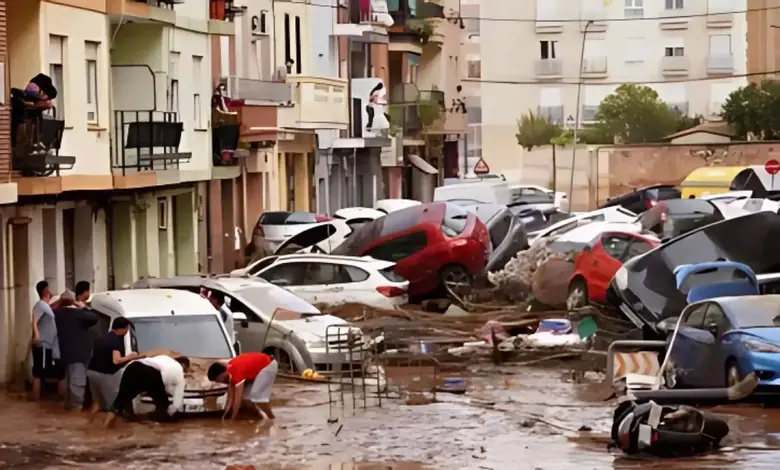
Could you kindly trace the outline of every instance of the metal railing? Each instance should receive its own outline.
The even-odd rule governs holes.
[[[535,63],[535,72],[536,76],[560,76],[562,73],[562,59],[537,59]]]
[[[237,76],[231,76],[227,78],[228,96],[233,99],[239,99],[251,101],[269,102],[283,104],[293,103],[293,95],[292,86],[287,82],[268,81],[236,77]]]
[[[591,73],[607,73],[608,68],[607,65],[608,64],[607,57],[598,57],[600,58],[586,59],[583,60],[583,64],[582,73],[586,74]]]
[[[560,106],[537,106],[537,116],[546,118],[549,122],[557,124],[562,125],[564,121],[564,109],[562,105]]]
[[[417,107],[420,100],[420,93],[416,85],[412,83],[399,83],[391,86],[391,91],[388,109],[393,124],[404,130],[415,131],[422,129],[422,124]]]
[[[60,156],[59,152],[64,131],[65,121],[56,119],[57,109],[53,107],[43,112],[39,109],[29,107],[22,91],[18,89],[11,89],[12,120],[11,135],[11,168],[22,173],[23,176],[42,177],[60,174],[60,169],[69,169],[74,166],[76,158],[71,156]]]
[[[687,71],[689,68],[689,61],[687,57],[683,56],[664,56],[661,60],[661,67],[663,72],[678,72]]]
[[[191,157],[191,152],[180,152],[179,147],[183,130],[183,124],[179,120],[176,112],[172,112],[141,110],[126,110],[124,111],[115,111],[111,146],[112,162],[112,168],[121,169],[123,174],[129,169],[152,171],[157,170],[178,169],[180,161],[188,161]]]
[[[734,61],[733,54],[710,54],[707,58],[707,69],[708,73],[731,73],[734,69]]]

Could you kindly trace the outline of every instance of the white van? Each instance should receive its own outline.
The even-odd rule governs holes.
[[[512,201],[512,195],[509,186],[505,181],[498,179],[491,179],[487,180],[479,180],[472,182],[471,181],[446,185],[435,188],[433,201],[447,201],[455,203],[483,203],[509,205]]]
[[[115,318],[124,317],[131,321],[132,327],[125,337],[125,350],[141,353],[153,350],[170,350],[187,356],[191,362],[191,369],[187,376],[183,406],[178,412],[193,413],[220,411],[224,408],[227,390],[226,385],[211,383],[206,376],[209,365],[216,360],[228,360],[236,356],[231,341],[218,312],[208,300],[195,293],[172,289],[140,289],[102,292],[92,295],[89,305],[98,315],[101,334],[108,331]],[[153,401],[147,397],[142,397],[134,402],[134,410],[138,413],[153,411]]]

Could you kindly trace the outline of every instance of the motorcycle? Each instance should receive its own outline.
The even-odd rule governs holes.
[[[721,419],[688,406],[662,406],[652,401],[627,400],[621,403],[614,412],[611,436],[613,443],[610,447],[617,447],[627,454],[645,453],[661,457],[690,456],[710,451],[719,447],[721,440],[729,434],[729,428],[726,422]]]

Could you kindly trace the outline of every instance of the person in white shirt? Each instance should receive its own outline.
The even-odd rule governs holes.
[[[173,357],[165,355],[157,355],[136,360],[127,365],[122,375],[118,393],[114,402],[113,407],[106,420],[106,427],[113,426],[118,415],[127,416],[127,411],[132,409],[132,401],[141,394],[145,394],[153,400],[156,409],[155,414],[158,420],[162,421],[170,419],[182,406],[185,387],[185,373],[190,367],[190,360],[184,356]]]

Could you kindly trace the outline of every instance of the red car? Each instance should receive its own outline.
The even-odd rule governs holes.
[[[615,274],[625,261],[651,250],[661,244],[657,239],[639,234],[623,232],[605,232],[590,243],[575,259],[575,270],[569,284],[567,302],[567,308],[570,310],[586,306],[589,302],[604,303],[608,286]]]
[[[367,256],[396,263],[394,271],[409,281],[409,296],[420,296],[436,290],[443,285],[443,281],[462,282],[483,270],[490,254],[489,235],[486,227],[475,215],[456,205],[444,202],[437,202],[409,207],[396,211],[362,226],[331,253],[336,255]]]

